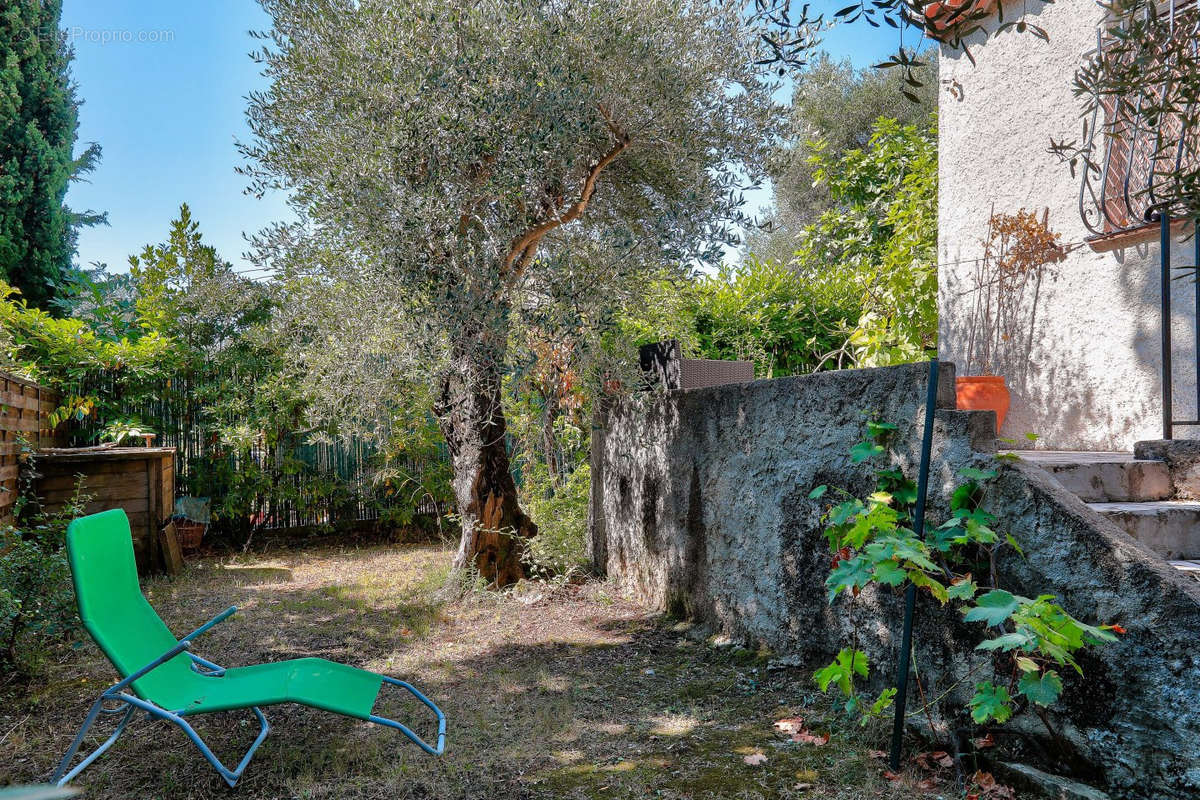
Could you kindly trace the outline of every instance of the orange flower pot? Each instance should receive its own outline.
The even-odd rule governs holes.
[[[1003,376],[966,376],[956,378],[957,408],[969,410],[992,410],[996,412],[998,433],[1002,426],[1011,402],[1011,397]]]

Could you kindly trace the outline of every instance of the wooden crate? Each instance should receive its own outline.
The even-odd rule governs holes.
[[[25,379],[0,371],[0,488],[0,524],[11,524],[13,520],[13,506],[19,494],[18,473],[22,439],[32,448],[51,447],[59,443],[47,420],[50,414],[60,403],[58,394]]]
[[[81,475],[83,492],[92,497],[85,509],[86,514],[121,507],[129,516],[139,572],[143,574],[162,571],[165,565],[158,529],[171,517],[174,503],[175,449],[164,447],[90,447],[40,450],[37,455],[37,469],[40,474],[34,488],[46,511],[58,510],[71,501]]]

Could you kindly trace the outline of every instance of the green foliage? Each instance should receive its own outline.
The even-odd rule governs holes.
[[[31,488],[35,472],[32,453],[23,447],[24,469],[21,492],[15,507],[20,527],[6,526],[0,529],[0,672],[14,671],[28,673],[36,670],[51,646],[69,636],[77,625],[73,591],[65,549],[66,526],[72,518],[80,514],[89,501],[78,485],[72,497],[54,516],[41,513]]]
[[[131,420],[120,420],[107,425],[101,435],[101,441],[112,442],[118,445],[128,443],[137,444],[140,438],[157,435],[152,429]]]
[[[901,94],[902,75],[873,69],[855,69],[849,61],[835,61],[826,53],[818,53],[795,78],[788,130],[782,144],[774,149],[769,165],[774,191],[774,205],[766,232],[750,234],[747,249],[765,260],[784,263],[791,259],[797,234],[835,204],[827,183],[815,180],[816,165],[811,158],[819,151],[829,158],[838,159],[850,151],[867,147],[880,117],[897,120],[901,125],[925,126],[930,114],[937,109],[937,58],[927,59],[928,66],[918,71],[923,86],[916,90],[921,102],[913,103]]]
[[[810,373],[818,367],[824,354],[837,347],[840,341],[836,332],[860,312],[859,299],[828,284],[805,281],[795,272],[779,264],[772,264],[751,257],[737,267],[723,266],[716,275],[702,277],[695,288],[694,315],[699,358],[753,360],[759,377],[774,377]]]
[[[186,203],[162,243],[149,245],[131,259],[129,275],[109,275],[98,269],[77,278],[58,300],[58,310],[70,315],[60,320],[12,295],[0,305],[0,322],[9,368],[60,392],[64,400],[51,417],[51,423],[66,422],[75,442],[89,444],[98,440],[137,444],[141,434],[157,432],[161,443],[190,442],[180,490],[211,499],[214,525],[244,541],[269,512],[292,511],[302,518],[352,516],[360,503],[374,502],[328,469],[319,469],[305,455],[312,440],[333,435],[329,430],[314,430],[307,419],[313,389],[302,382],[292,349],[298,332],[281,323],[276,314],[281,297],[276,287],[240,277],[204,239]],[[381,470],[379,495],[393,499],[403,496],[386,471],[389,451],[384,447],[372,466]]]
[[[835,156],[819,146],[813,156],[816,181],[828,187],[833,206],[800,233],[791,267],[806,279],[835,280],[862,298],[862,311],[848,333],[847,352],[858,366],[880,366],[919,360],[936,346],[937,313],[936,301],[937,163],[936,123],[901,125],[892,119],[880,118],[866,147]]]
[[[63,204],[70,181],[95,168],[101,153],[97,144],[89,145],[77,159],[73,153],[77,136],[79,104],[69,70],[73,52],[60,28],[62,0],[43,0],[39,2],[6,3],[0,13],[0,278],[16,286],[31,305],[45,309],[72,270],[77,227],[105,222],[104,216],[92,212],[76,213]]]
[[[823,140],[811,140],[808,162],[816,186],[828,195],[826,209],[798,230],[787,233],[788,254],[769,263],[787,265],[791,278],[778,277],[782,266],[763,266],[752,255],[743,268],[749,276],[766,275],[775,281],[781,296],[791,295],[790,327],[780,326],[771,315],[774,297],[750,292],[764,282],[760,279],[734,295],[759,313],[740,317],[720,293],[703,299],[719,320],[739,321],[727,326],[770,356],[770,347],[782,342],[793,355],[792,373],[833,367],[889,365],[923,359],[935,348],[937,329],[937,153],[936,120],[924,113],[919,120],[906,125],[884,116],[873,121],[869,136],[860,147],[840,149]],[[714,357],[736,357],[750,350],[748,346],[719,349]],[[732,289],[741,289],[729,273],[716,278]],[[755,360],[770,362],[764,355]]]
[[[852,462],[856,464],[883,454],[884,450],[881,446],[872,441],[864,441],[856,444],[850,451]]]
[[[916,494],[907,478],[894,466],[877,467],[876,491],[863,500],[842,492],[843,500],[826,508],[826,535],[835,561],[825,583],[831,604],[844,594],[856,598],[871,584],[899,590],[911,585],[927,592],[941,604],[958,603],[966,623],[981,623],[996,634],[977,645],[978,652],[991,654],[997,678],[978,682],[969,706],[975,723],[1004,722],[1028,705],[1050,706],[1059,700],[1064,686],[1056,667],[1067,666],[1082,672],[1075,656],[1082,648],[1112,643],[1123,629],[1113,625],[1090,626],[1070,616],[1051,594],[1028,599],[994,585],[982,587],[969,570],[979,567],[994,580],[996,553],[1005,546],[1021,552],[1011,533],[1002,537],[993,529],[998,520],[984,508],[987,483],[998,476],[997,469],[963,468],[960,474],[965,480],[951,494],[949,519],[918,537],[909,525]],[[864,705],[855,698],[847,653],[856,651],[852,647],[815,675],[822,692],[835,683],[852,702],[848,709],[861,711]],[[884,456],[896,426],[869,422],[864,440],[853,448],[851,459],[854,464]],[[814,501],[825,497],[829,487],[817,486],[809,495]],[[864,656],[862,671],[852,670],[862,678],[869,677]],[[892,698],[881,695],[877,703],[889,704]]]
[[[698,290],[698,281],[690,277],[649,281],[639,294],[616,310],[614,323],[608,332],[607,348],[625,359],[640,346],[670,340],[678,341],[684,357],[701,357],[702,351],[697,326],[697,315],[701,300]]]
[[[1042,595],[1033,599],[1013,595],[1001,590],[993,590],[979,599],[977,607],[964,610],[964,617],[967,622],[982,621],[994,628],[1006,624],[1009,632],[980,644],[978,649],[1008,652],[1018,650],[1026,655],[1026,663],[1052,663],[1070,666],[1080,673],[1080,667],[1073,657],[1074,653],[1082,648],[1117,641],[1110,628],[1086,625],[1073,618],[1057,603],[1053,595]]]
[[[864,678],[868,676],[869,672],[867,655],[861,651],[848,648],[844,648],[838,654],[833,663],[817,671],[814,675],[819,687],[824,693],[832,683],[840,688],[845,695],[849,696],[853,694],[853,683],[856,675]]]
[[[1039,675],[1035,664],[1030,670],[1023,672],[1018,683],[1018,691],[1032,702],[1044,707],[1052,705],[1058,700],[1062,693],[1063,683],[1057,672],[1053,670],[1047,670]]]
[[[69,628],[73,611],[69,572],[61,541],[57,541],[51,536],[28,536],[12,527],[0,528],[0,644],[0,665],[7,669],[31,669],[44,650],[45,643],[60,638]]]
[[[993,721],[1001,724],[1009,720],[1013,714],[1012,699],[1007,689],[1003,686],[997,686],[989,681],[978,683],[974,696],[968,702],[972,718],[978,725]]]
[[[820,367],[826,354],[844,344],[846,331],[862,313],[861,297],[850,286],[829,281],[807,280],[788,267],[750,257],[737,266],[724,265],[713,274],[702,275],[690,282],[655,283],[648,295],[629,305],[619,317],[619,326],[626,340],[636,346],[676,338],[685,357],[753,361],[758,377],[777,377],[810,373]]]
[[[535,463],[523,473],[524,482],[521,493],[522,504],[538,527],[538,535],[530,541],[526,553],[527,563],[531,577],[554,577],[565,581],[586,565],[586,546],[587,524],[590,495],[590,469],[588,464],[580,464],[562,481],[556,486],[551,483],[545,464]]]
[[[72,418],[89,438],[111,428],[147,426],[148,421],[130,418],[128,410],[153,407],[172,382],[184,379],[189,389],[206,383],[199,379],[209,371],[228,372],[238,366],[242,383],[277,374],[280,369],[264,369],[262,347],[248,334],[251,328],[269,319],[270,299],[264,288],[238,276],[204,241],[185,203],[166,243],[146,247],[141,255],[132,257],[129,277],[110,278],[94,273],[76,282],[58,304],[70,317],[57,319],[8,292],[0,308],[0,321],[9,335],[8,362],[30,378],[59,391],[65,399],[53,422]],[[200,413],[221,415],[238,388],[232,381],[197,399]],[[295,405],[283,402],[283,414]],[[271,403],[285,399],[272,396]]]
[[[70,419],[94,431],[126,418],[126,406],[142,404],[153,397],[152,387],[167,375],[173,356],[171,341],[153,331],[135,337],[107,335],[74,318],[57,318],[42,310],[30,306],[8,286],[0,283],[0,323],[6,334],[4,357],[8,368],[59,392],[64,404],[52,414],[50,421],[54,424]],[[106,384],[106,392],[95,391],[102,382]]]
[[[416,522],[416,508],[429,502],[438,510],[438,525],[443,512],[453,508],[454,498],[451,488],[452,471],[443,439],[435,418],[428,406],[419,401],[420,393],[413,392],[408,403],[396,406],[389,435],[381,444],[374,463],[373,485],[383,502],[384,518],[396,525],[406,526]]]
[[[977,604],[974,608],[964,610],[964,619],[968,622],[982,622],[991,627],[1000,626],[1010,618],[1019,605],[1017,599],[1009,592],[998,589],[994,589],[978,599]]]
[[[9,291],[0,305],[0,322],[8,334],[7,361],[18,371],[62,394],[64,402],[51,421],[73,420],[85,438],[94,439],[111,426],[144,426],[154,429],[153,421],[130,418],[130,410],[154,408],[172,381],[183,379],[189,388],[200,385],[202,376],[238,365],[249,378],[264,374],[262,361],[245,332],[269,319],[270,299],[264,288],[240,277],[202,239],[198,226],[185,203],[178,219],[172,222],[168,242],[147,246],[139,256],[131,257],[129,276],[108,276],[96,270],[74,281],[57,303],[57,310],[70,315],[62,320],[31,306]],[[222,413],[220,404],[231,398],[228,385],[198,399],[201,412]]]

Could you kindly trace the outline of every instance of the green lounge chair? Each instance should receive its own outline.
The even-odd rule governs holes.
[[[67,547],[80,616],[86,629],[123,678],[97,698],[51,780],[62,787],[113,745],[138,709],[147,712],[147,718],[165,719],[179,726],[232,788],[270,729],[259,707],[291,701],[397,729],[431,756],[444,751],[446,720],[436,705],[408,683],[324,659],[308,658],[225,669],[188,651],[193,640],[237,611],[231,607],[178,641],[143,596],[138,583],[129,523],[124,511],[117,509],[73,520],[67,531]],[[191,715],[251,708],[262,729],[235,769],[225,767],[185,719]],[[384,683],[406,690],[436,714],[438,725],[437,747],[432,747],[403,724],[371,713]],[[100,714],[123,714],[113,735],[72,769],[68,770],[87,732]]]

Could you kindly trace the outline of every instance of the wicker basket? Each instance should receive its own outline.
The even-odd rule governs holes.
[[[204,534],[207,528],[207,524],[177,518],[173,522],[181,549],[193,551],[199,549]]]

